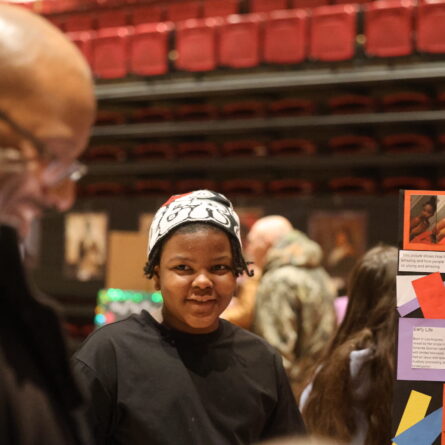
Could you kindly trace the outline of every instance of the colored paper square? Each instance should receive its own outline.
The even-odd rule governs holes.
[[[412,390],[409,397],[402,416],[400,423],[396,432],[396,437],[420,421],[424,418],[428,409],[432,397],[414,390]]]
[[[432,445],[433,443],[441,433],[442,427],[442,418],[443,408],[438,409],[399,435],[391,440],[398,445]]]
[[[445,288],[440,273],[437,272],[415,280],[412,283],[423,314],[425,318],[436,319],[445,319]]]

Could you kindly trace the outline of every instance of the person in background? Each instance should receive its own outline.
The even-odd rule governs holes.
[[[298,399],[307,371],[320,356],[334,332],[336,325],[336,316],[334,306],[335,290],[330,278],[321,265],[322,259],[322,251],[319,245],[310,239],[303,233],[293,228],[291,223],[283,216],[273,215],[259,219],[252,227],[248,235],[248,249],[249,257],[262,272],[256,294],[254,319],[252,328],[253,332],[263,337],[281,353],[295,395]]]
[[[87,431],[78,417],[81,398],[70,371],[58,318],[49,306],[37,300],[30,290],[19,247],[29,232],[31,223],[47,209],[67,210],[74,200],[74,187],[72,179],[79,178],[84,169],[75,160],[85,148],[95,113],[95,104],[92,79],[88,66],[76,48],[50,23],[22,8],[0,3],[0,306],[0,443],[7,445],[80,445],[91,444]]]
[[[250,273],[242,255],[239,231],[239,219],[230,202],[223,195],[207,190],[199,190],[188,194],[172,196],[157,212],[150,227],[148,260],[145,270],[147,276],[154,279],[156,288],[162,292],[163,302],[162,311],[151,313],[144,311],[125,320],[102,327],[89,337],[74,357],[76,374],[91,397],[90,415],[98,444],[135,445],[171,445],[184,444],[203,445],[250,444],[263,439],[304,432],[304,427],[278,353],[262,339],[219,318],[235,292],[237,276]]]
[[[391,443],[391,417],[394,371],[394,361],[396,321],[396,292],[397,248],[388,246],[377,246],[366,253],[358,262],[351,276],[349,287],[349,302],[345,318],[322,358],[315,368],[312,383],[305,388],[300,399],[300,404],[308,430],[312,433],[340,440],[352,445],[379,445]]]

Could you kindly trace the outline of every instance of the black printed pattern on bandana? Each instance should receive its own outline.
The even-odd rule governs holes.
[[[178,197],[171,197],[164,206],[159,209],[154,218],[150,229],[149,242],[149,253],[157,243],[160,240],[179,225],[190,222],[206,222],[214,224],[220,227],[230,234],[236,237],[241,244],[239,219],[230,202],[225,196],[209,190],[200,190],[184,195],[178,195]]]

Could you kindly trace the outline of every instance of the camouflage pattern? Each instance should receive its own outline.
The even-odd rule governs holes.
[[[256,306],[253,327],[253,331],[264,338],[280,352],[294,391],[297,397],[302,389],[307,372],[319,357],[334,332],[336,325],[336,319],[334,305],[335,291],[330,278],[321,266],[322,252],[321,247],[300,231],[295,230],[279,241],[268,253],[267,262],[256,295]]]

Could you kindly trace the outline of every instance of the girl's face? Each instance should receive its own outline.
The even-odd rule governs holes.
[[[166,325],[178,330],[189,333],[208,333],[218,329],[219,316],[228,305],[235,291],[236,283],[236,278],[233,272],[233,260],[230,242],[228,236],[221,230],[204,229],[191,233],[182,233],[174,234],[164,245],[161,253],[160,264],[156,266],[154,279],[157,288],[161,290],[164,302],[163,309],[163,320]]]
[[[427,219],[429,219],[434,213],[433,207],[429,204],[425,204],[423,207],[421,214],[421,216]]]

